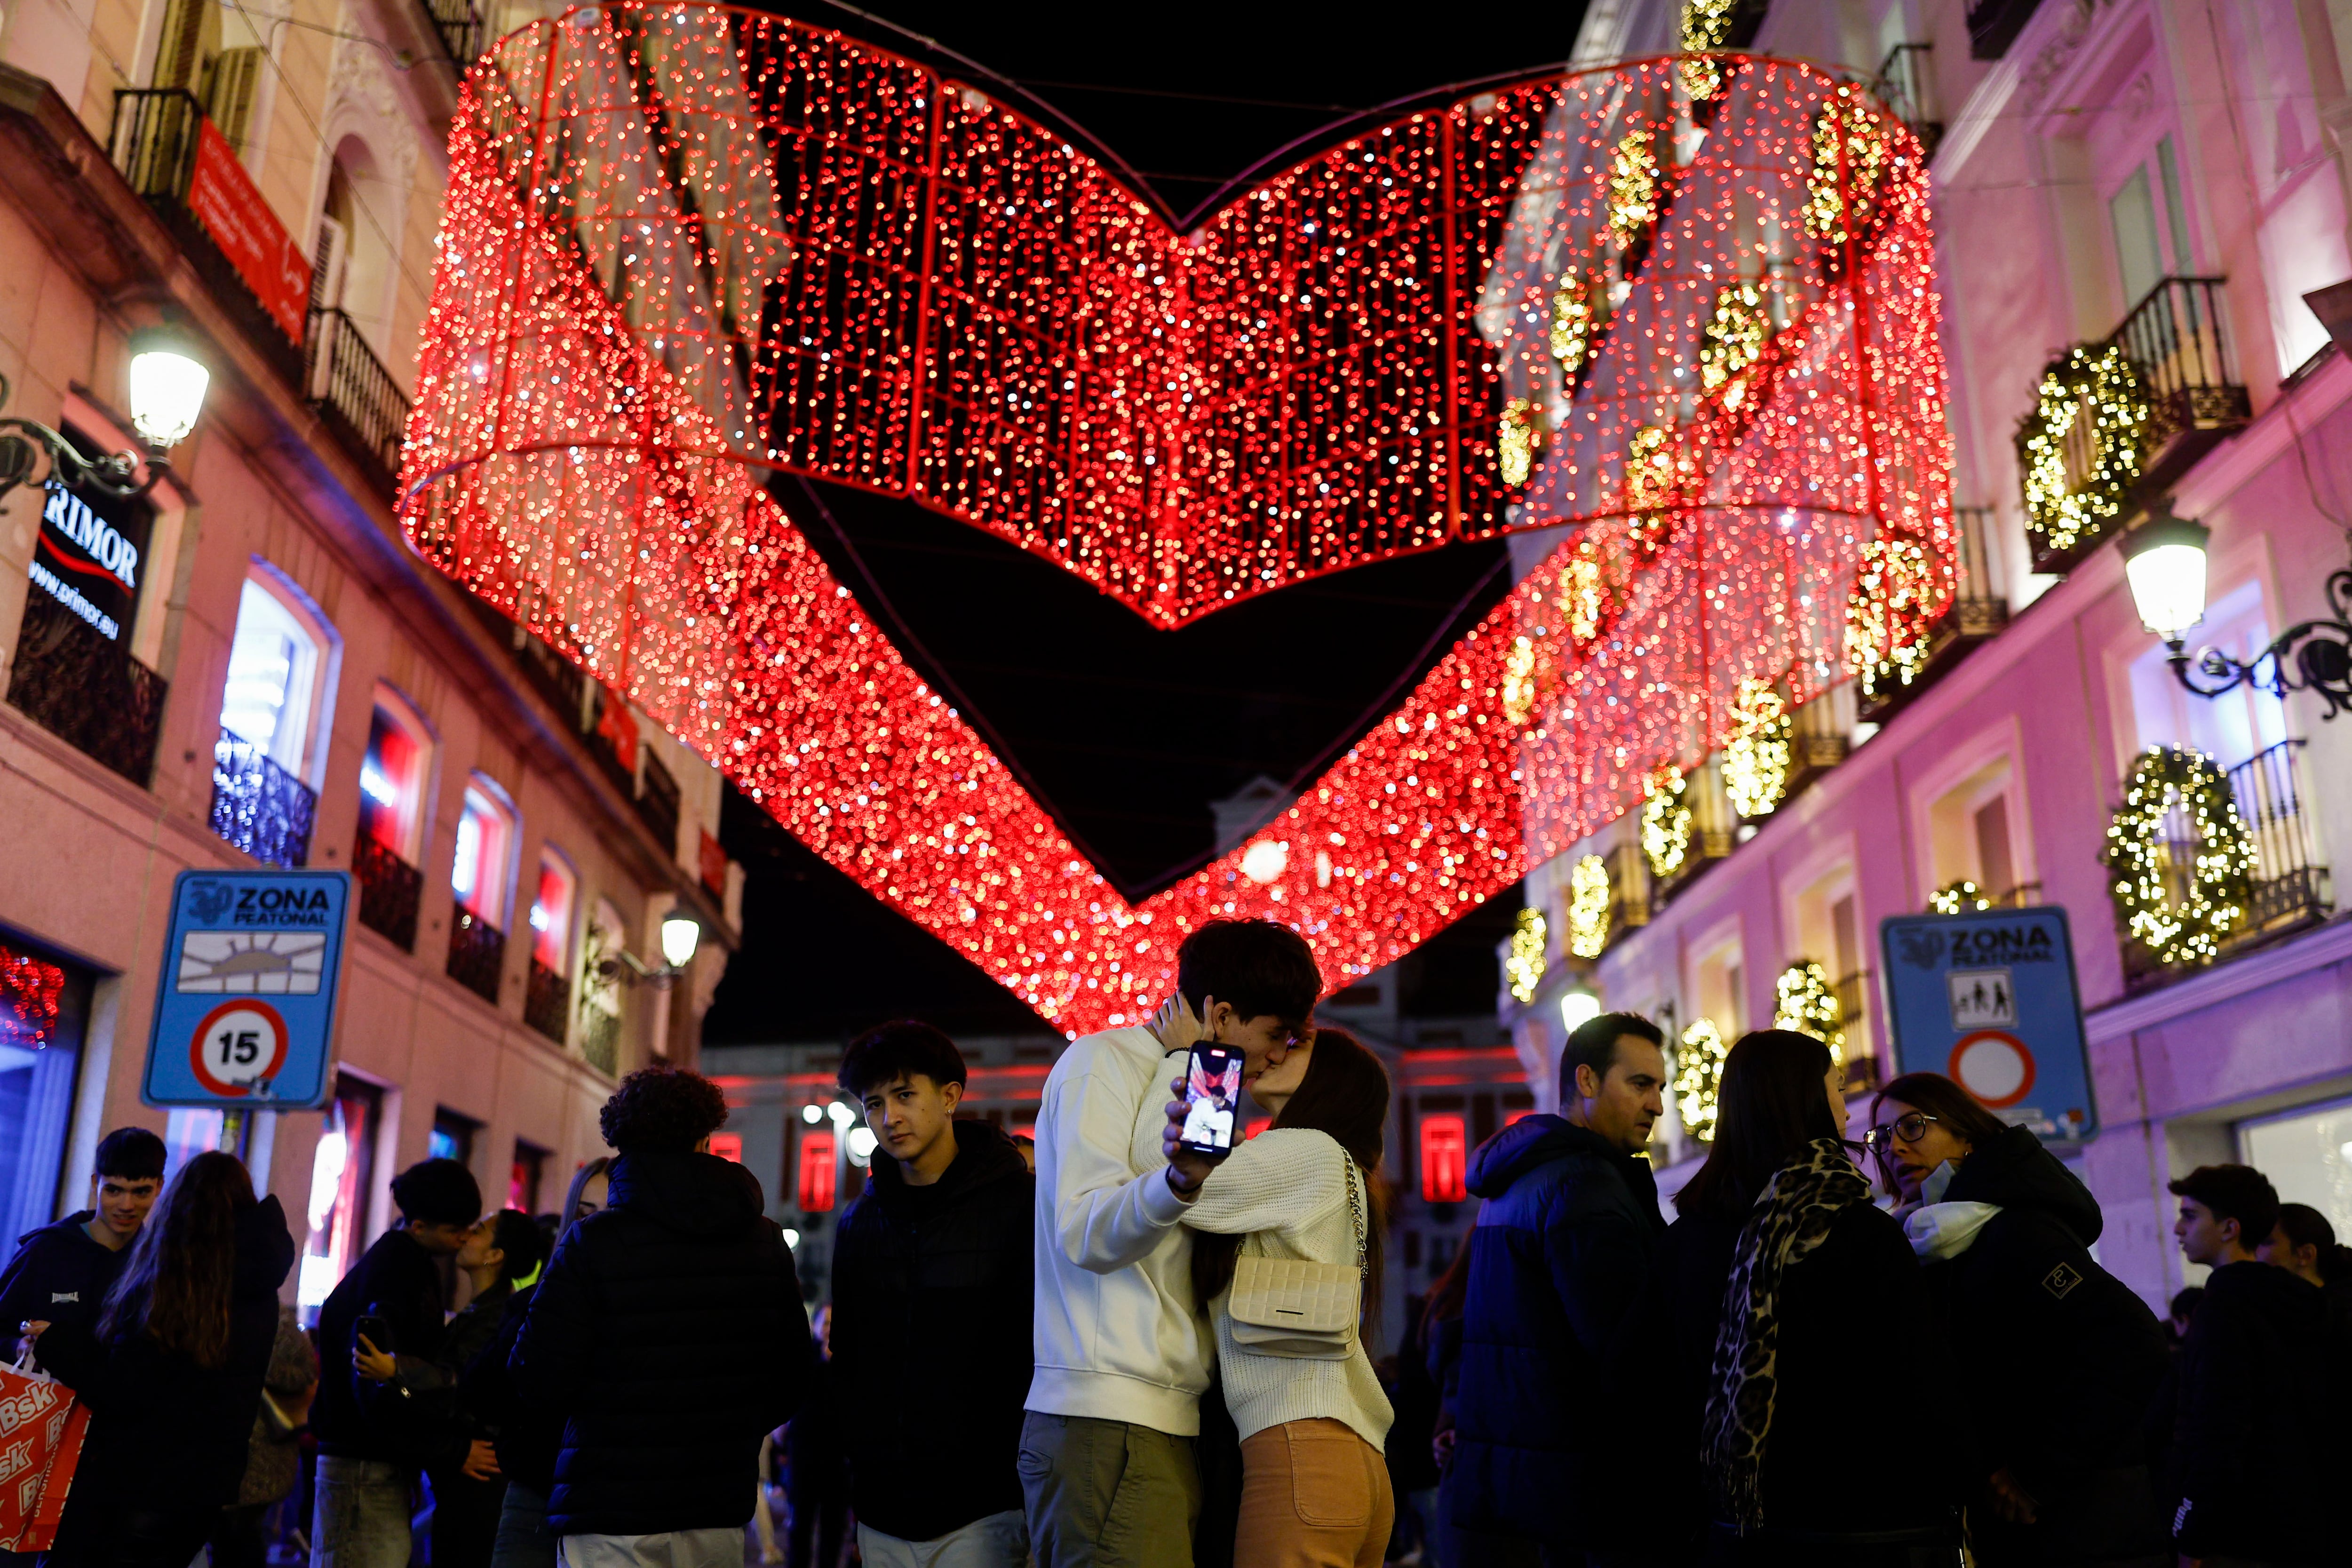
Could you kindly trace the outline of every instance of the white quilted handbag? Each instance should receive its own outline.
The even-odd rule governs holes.
[[[1345,1359],[1354,1347],[1367,1265],[1365,1226],[1354,1161],[1344,1155],[1350,1214],[1357,1239],[1356,1267],[1244,1254],[1237,1258],[1228,1308],[1235,1345],[1254,1353],[1297,1359]]]

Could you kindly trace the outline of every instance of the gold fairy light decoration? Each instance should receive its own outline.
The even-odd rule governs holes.
[[[1833,1062],[1843,1066],[1845,1037],[1842,1006],[1823,967],[1814,960],[1799,960],[1777,976],[1775,1027],[1815,1036],[1829,1047]]]
[[[1727,1047],[1716,1023],[1702,1016],[1685,1030],[1675,1054],[1675,1080],[1673,1088],[1678,1115],[1685,1130],[1696,1140],[1712,1141],[1717,1121],[1719,1084]]]
[[[1580,958],[1597,958],[1606,947],[1610,930],[1610,882],[1605,862],[1598,854],[1586,854],[1571,868],[1568,915],[1570,952]]]
[[[1735,731],[1721,752],[1721,772],[1727,794],[1738,815],[1751,819],[1771,814],[1785,790],[1791,765],[1793,723],[1786,700],[1770,683],[1748,678],[1741,681],[1733,711]]]
[[[1644,858],[1654,877],[1664,879],[1679,873],[1686,860],[1693,829],[1693,813],[1685,799],[1688,782],[1679,768],[1665,768],[1652,775],[1645,784],[1646,795],[1640,819],[1640,839]]]
[[[1548,923],[1541,910],[1529,905],[1518,910],[1505,966],[1507,982],[1513,998],[1523,1004],[1532,1001],[1548,966]]]

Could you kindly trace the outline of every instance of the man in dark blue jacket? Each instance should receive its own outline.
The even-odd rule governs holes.
[[[1645,1148],[1663,1107],[1665,1069],[1660,1029],[1633,1014],[1605,1014],[1580,1026],[1563,1047],[1559,1076],[1562,1114],[1528,1116],[1482,1145],[1472,1157],[1468,1191],[1486,1201],[1471,1236],[1454,1458],[1441,1488],[1441,1515],[1453,1528],[1503,1539],[1489,1554],[1500,1561],[1539,1554],[1547,1567],[1639,1562],[1643,1520],[1611,1477],[1611,1449],[1622,1446],[1622,1425],[1611,1414],[1622,1392],[1625,1331],[1664,1225]]]
[[[131,1243],[160,1194],[167,1163],[165,1144],[155,1133],[142,1128],[125,1127],[106,1134],[97,1148],[89,1208],[25,1235],[0,1280],[0,1324],[5,1324],[11,1352],[27,1321],[95,1323],[100,1303],[123,1266]]]
[[[808,1389],[810,1331],[792,1257],[753,1175],[708,1150],[729,1111],[719,1087],[696,1073],[656,1065],[628,1074],[601,1112],[600,1128],[617,1155],[611,1168],[608,1205],[566,1232],[536,1289],[507,1365],[519,1401],[565,1421],[546,1518],[567,1568],[742,1568],[744,1528],[754,1512],[761,1438],[791,1417]]]

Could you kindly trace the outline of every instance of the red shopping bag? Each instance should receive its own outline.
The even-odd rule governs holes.
[[[0,1363],[0,1550],[36,1553],[51,1548],[82,1448],[89,1414],[71,1389],[39,1373]]]

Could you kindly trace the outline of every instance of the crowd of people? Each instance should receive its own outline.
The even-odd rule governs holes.
[[[1472,1156],[1477,1220],[1444,1276],[1409,1303],[1398,1356],[1375,1364],[1391,1084],[1377,1055],[1312,1018],[1322,982],[1305,942],[1272,921],[1223,921],[1183,942],[1176,993],[1150,1022],[1076,1040],[1046,1079],[1033,1148],[959,1110],[968,1074],[954,1042],[921,1022],[885,1024],[848,1047],[838,1077],[877,1139],[866,1184],[835,1234],[831,1300],[811,1323],[787,1244],[751,1173],[708,1152],[728,1108],[709,1079],[660,1064],[626,1076],[601,1114],[612,1156],[584,1164],[551,1223],[484,1205],[463,1164],[427,1159],[392,1182],[398,1215],[300,1330],[278,1299],[296,1253],[283,1214],[229,1154],[197,1154],[165,1182],[162,1141],[129,1128],[100,1143],[90,1209],[27,1236],[0,1282],[0,1311],[92,1416],[49,1560],[62,1568],[185,1568],[204,1547],[223,1568],[259,1568],[265,1512],[296,1490],[300,1434],[315,1438],[310,1568],[740,1568],[756,1515],[760,1558],[807,1568],[1207,1568],[1678,1564],[2009,1567],[2342,1563],[2347,1537],[2332,1488],[2352,1470],[2352,1250],[2246,1166],[2206,1165],[2174,1182],[2182,1254],[2210,1272],[2163,1323],[2095,1258],[2103,1217],[2084,1185],[2035,1140],[1934,1073],[1905,1074],[1876,1093],[1858,1140],[1830,1050],[1809,1035],[1748,1033],[1726,1058],[1711,1152],[1664,1211],[1646,1153],[1667,1083],[1661,1030],[1638,1016],[1608,1014],[1575,1031],[1561,1055],[1559,1112],[1520,1119]],[[1235,1054],[1267,1128],[1220,1154],[1187,1146],[1186,1052],[1203,1040]]]

